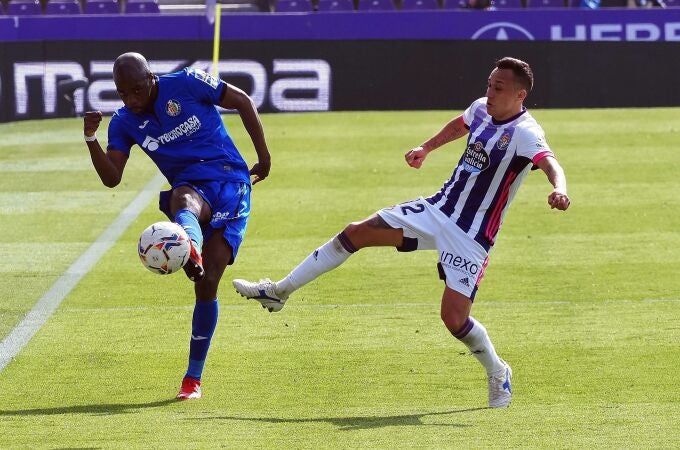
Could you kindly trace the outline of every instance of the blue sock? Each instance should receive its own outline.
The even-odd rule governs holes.
[[[197,249],[200,253],[202,246],[202,231],[197,216],[193,212],[188,209],[180,209],[175,216],[175,222],[184,228],[190,238],[194,243]]]
[[[198,379],[200,380],[210,344],[212,336],[216,327],[218,315],[218,298],[210,301],[196,301],[193,314],[192,329],[192,334],[190,343],[189,362],[186,376]]]

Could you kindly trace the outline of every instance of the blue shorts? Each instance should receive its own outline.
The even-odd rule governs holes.
[[[207,224],[201,224],[205,243],[216,230],[222,229],[222,234],[232,250],[232,258],[228,264],[233,264],[245,234],[250,211],[250,184],[241,182],[180,182],[174,188],[185,185],[190,187],[198,193],[211,208],[211,221]],[[159,208],[171,221],[175,220],[170,211],[170,198],[172,190],[160,192]]]

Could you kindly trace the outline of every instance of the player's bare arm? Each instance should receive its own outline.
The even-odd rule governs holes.
[[[242,90],[228,83],[221,100],[220,106],[227,109],[234,109],[238,111],[245,128],[250,136],[258,156],[258,161],[250,170],[250,174],[254,177],[252,181],[254,184],[265,179],[269,173],[271,165],[271,159],[266,142],[262,125],[258,112],[251,98]]]
[[[449,122],[434,136],[418,147],[412,149],[404,155],[408,165],[415,168],[420,168],[425,159],[430,152],[442,146],[447,143],[457,139],[466,135],[468,132],[462,114]]]
[[[570,200],[567,193],[567,187],[565,173],[561,166],[555,158],[548,155],[537,162],[537,166],[542,170],[543,170],[554,189],[548,197],[548,203],[551,207],[551,209],[566,210],[570,204]]]
[[[96,132],[102,119],[102,113],[98,111],[86,112],[84,116],[84,134],[93,165],[103,184],[111,188],[116,186],[120,183],[124,169],[128,156],[123,152],[111,149],[105,152],[104,151],[96,138]]]

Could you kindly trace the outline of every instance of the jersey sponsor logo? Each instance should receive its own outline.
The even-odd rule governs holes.
[[[472,261],[460,256],[450,252],[442,251],[440,254],[440,262],[443,266],[457,271],[466,273],[472,275],[477,274],[479,270],[479,266]]]
[[[219,84],[219,80],[203,70],[199,69],[193,69],[191,73],[192,73],[195,78],[211,86],[213,89],[217,89]]]
[[[484,144],[478,141],[477,142],[469,144],[465,151],[463,165],[465,170],[469,172],[480,172],[485,170],[489,167],[490,161],[489,156],[484,149]]]
[[[510,134],[506,133],[504,133],[500,138],[497,143],[497,145],[498,149],[503,151],[506,150],[510,142],[511,138]]]
[[[187,120],[170,131],[162,135],[155,138],[151,136],[147,135],[141,145],[141,147],[149,151],[157,151],[160,145],[171,143],[175,140],[181,137],[190,136],[201,128],[201,123],[197,116],[193,115]]]
[[[146,149],[150,151],[156,151],[159,147],[159,141],[156,139],[152,137],[147,135],[144,140],[142,144],[141,143],[142,148]]]
[[[169,116],[174,117],[178,116],[180,114],[181,110],[181,106],[178,101],[171,99],[167,102],[166,107],[166,112]]]
[[[188,136],[194,133],[200,129],[201,123],[197,116],[193,115],[188,119],[184,122],[176,127],[172,130],[158,137],[161,144],[166,144],[171,142],[179,138],[184,136]]]

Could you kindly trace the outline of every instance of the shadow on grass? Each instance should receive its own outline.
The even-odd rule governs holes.
[[[207,419],[216,420],[229,420],[262,422],[275,424],[298,423],[329,423],[336,426],[340,430],[356,430],[378,428],[394,426],[435,426],[468,427],[472,425],[444,423],[423,423],[422,418],[485,410],[490,408],[482,407],[466,409],[392,416],[370,416],[318,418],[286,418],[264,417],[244,417],[228,416],[206,417],[197,418],[196,420],[203,421]],[[44,416],[68,414],[112,415],[132,413],[138,410],[160,407],[178,403],[175,398],[146,403],[126,404],[102,404],[69,406],[49,408],[40,408],[16,410],[0,410],[0,417],[7,416]]]
[[[486,407],[475,408],[437,412],[390,416],[378,416],[322,418],[284,418],[262,417],[258,418],[250,417],[236,417],[228,416],[206,417],[197,420],[203,420],[207,419],[216,420],[229,420],[262,422],[275,424],[284,423],[329,423],[336,426],[340,430],[347,430],[347,431],[397,426],[435,426],[468,427],[472,425],[464,424],[438,423],[423,423],[422,418],[428,417],[478,411],[488,409],[490,409]]]
[[[5,416],[30,416],[70,414],[114,415],[130,413],[142,409],[160,407],[179,402],[175,399],[164,400],[146,403],[128,404],[108,404],[86,405],[69,406],[50,408],[41,408],[18,410],[0,410],[0,417]]]

